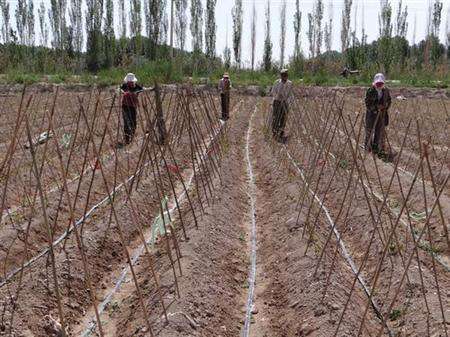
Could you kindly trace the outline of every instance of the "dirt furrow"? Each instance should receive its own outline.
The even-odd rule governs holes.
[[[262,201],[258,204],[257,217],[258,221],[259,237],[258,247],[259,265],[255,312],[251,336],[306,336],[312,334],[316,336],[331,336],[336,328],[339,320],[339,315],[346,300],[346,291],[352,286],[353,274],[344,258],[338,257],[334,267],[334,274],[327,280],[327,273],[323,272],[313,278],[314,268],[318,258],[318,252],[313,248],[306,254],[307,239],[302,237],[301,230],[305,218],[301,217],[299,227],[297,223],[296,201],[301,194],[302,186],[296,170],[280,162],[282,149],[277,143],[274,147],[264,139],[263,128],[263,115],[260,111],[255,134],[256,144],[254,148],[256,160],[255,168],[258,190],[257,199]],[[366,298],[362,290],[358,287],[349,305],[355,317],[362,316],[361,307]],[[364,331],[373,331],[381,324],[372,311],[366,320]],[[350,335],[358,322],[345,319],[340,331]],[[321,219],[322,236],[327,232],[326,219]],[[326,264],[333,264],[329,260]]]

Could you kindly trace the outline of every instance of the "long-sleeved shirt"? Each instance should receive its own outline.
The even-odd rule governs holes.
[[[390,108],[391,104],[391,97],[390,92],[388,88],[383,88],[380,95],[376,88],[372,86],[367,91],[365,101],[367,111],[374,112],[378,112],[380,107],[386,111]]]
[[[219,82],[218,89],[220,92],[221,93],[227,93],[231,90],[232,84],[231,85],[231,80],[228,80],[228,83],[225,82],[225,79],[222,78]]]
[[[126,82],[119,88],[123,91],[122,102],[122,106],[132,107],[136,108],[137,107],[139,102],[138,99],[138,95],[142,90],[143,92],[143,87],[137,84],[136,83],[133,87],[129,87]]]
[[[272,96],[274,101],[279,101],[287,103],[289,103],[292,98],[293,85],[291,81],[289,80],[288,79],[285,83],[280,79],[275,82],[275,83],[272,88],[271,93]]]
[[[389,113],[388,111],[391,105],[392,100],[391,97],[390,92],[388,88],[383,88],[380,95],[379,91],[375,87],[371,86],[367,91],[365,99],[366,109],[367,107],[367,113],[383,113],[382,117],[384,120],[386,127],[389,123]]]

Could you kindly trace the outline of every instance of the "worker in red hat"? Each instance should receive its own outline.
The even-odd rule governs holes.
[[[222,114],[221,119],[225,121],[229,119],[230,99],[230,94],[232,85],[231,84],[230,78],[228,73],[224,73],[222,78],[219,82],[218,88],[220,93],[221,98],[221,102]]]

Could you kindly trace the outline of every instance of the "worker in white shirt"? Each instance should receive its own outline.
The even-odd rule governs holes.
[[[292,98],[293,84],[288,78],[288,69],[283,69],[280,73],[280,79],[276,81],[273,87],[272,86],[271,94],[273,98],[273,104],[272,127],[273,137],[280,142],[285,142],[286,138],[284,135],[284,129],[286,124],[287,116],[289,109],[289,105]]]
[[[230,98],[231,84],[230,78],[228,73],[224,73],[223,77],[219,82],[218,88],[221,96],[221,101],[222,115],[221,119],[225,121],[229,119]]]

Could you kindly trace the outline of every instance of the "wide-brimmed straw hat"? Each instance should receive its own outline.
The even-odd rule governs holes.
[[[134,74],[133,73],[129,73],[125,76],[124,81],[125,82],[132,82],[136,83],[138,80]]]
[[[223,78],[229,78],[229,74],[228,73],[224,73],[223,76]]]
[[[375,84],[380,83],[384,84],[385,82],[385,78],[384,74],[380,73],[379,73],[374,76],[374,80],[373,83]]]

